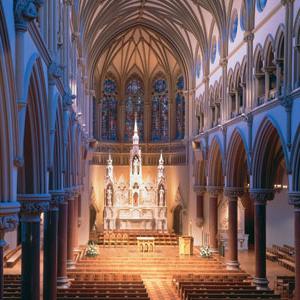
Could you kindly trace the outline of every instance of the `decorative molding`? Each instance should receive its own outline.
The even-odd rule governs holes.
[[[223,193],[223,187],[221,186],[207,186],[207,191],[210,195],[212,197],[218,197],[218,196],[222,191]]]
[[[46,212],[49,208],[49,203],[51,199],[51,195],[49,194],[19,194],[17,197],[19,202],[21,203],[21,208],[20,212],[21,218],[21,222],[36,222],[40,220],[40,215],[42,212]]]
[[[66,111],[73,103],[73,101],[76,97],[76,96],[71,94],[71,92],[65,92],[63,96],[63,106]]]
[[[198,195],[200,194],[200,195],[205,193],[206,191],[206,186],[199,185],[195,184],[193,187],[193,191]]]
[[[17,228],[19,221],[18,212],[19,214],[20,208],[20,203],[18,202],[0,202],[0,233],[1,235],[5,233],[6,232],[13,231]]]
[[[267,202],[268,201],[273,200],[275,192],[274,189],[255,188],[254,189],[250,189],[250,198],[254,200],[255,204],[261,205],[265,205]]]
[[[290,205],[294,205],[296,209],[297,208],[300,208],[300,191],[292,191],[294,192],[290,192],[288,193],[289,199],[289,203]]]
[[[50,193],[51,194],[50,209],[53,210],[57,209],[59,206],[59,205],[63,203],[65,198],[65,191],[63,190],[51,190]]]
[[[229,198],[232,199],[232,198],[237,199],[237,198],[242,196],[244,193],[244,188],[240,187],[225,187],[224,190],[224,195]]]
[[[54,78],[58,79],[58,78],[62,77],[63,72],[62,71],[61,67],[58,66],[56,62],[52,61],[49,66],[49,75],[53,77]]]
[[[16,30],[19,31],[27,31],[28,27],[28,23],[32,21],[36,18],[38,17],[38,11],[40,7],[43,3],[45,1],[41,0],[14,0],[14,13]]]

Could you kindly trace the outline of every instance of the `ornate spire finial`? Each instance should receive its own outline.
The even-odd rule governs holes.
[[[163,158],[162,151],[161,149],[160,159],[159,160],[159,164],[162,165],[164,164],[164,159]]]
[[[137,113],[135,113],[135,117],[134,128],[133,143],[134,145],[138,145],[139,143],[138,127],[137,126]]]

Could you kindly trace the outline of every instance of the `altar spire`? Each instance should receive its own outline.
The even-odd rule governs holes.
[[[133,145],[139,145],[139,137],[137,123],[137,115],[135,114],[134,130],[133,141]]]

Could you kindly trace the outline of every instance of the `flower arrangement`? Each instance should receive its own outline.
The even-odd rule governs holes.
[[[91,257],[95,257],[99,255],[98,247],[93,241],[89,241],[88,243],[88,247],[86,252],[86,256]]]
[[[212,256],[212,252],[208,246],[201,246],[200,249],[200,256],[206,258],[210,257]]]

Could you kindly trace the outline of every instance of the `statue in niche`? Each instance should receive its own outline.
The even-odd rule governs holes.
[[[164,206],[164,190],[162,186],[161,187],[159,191],[159,206]]]
[[[112,206],[112,191],[111,186],[108,186],[106,195],[107,199],[107,206]]]
[[[138,171],[139,163],[138,159],[139,158],[135,157],[133,163],[133,173],[135,174],[139,174],[139,169]]]

